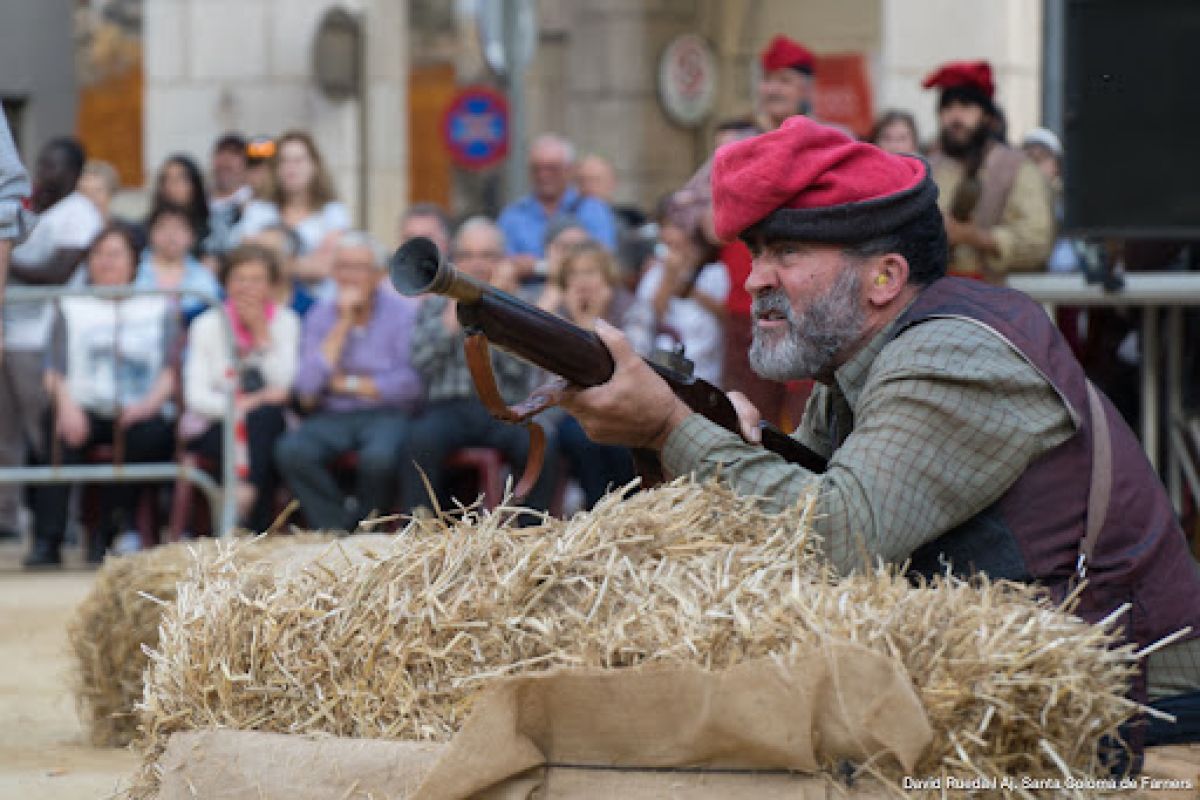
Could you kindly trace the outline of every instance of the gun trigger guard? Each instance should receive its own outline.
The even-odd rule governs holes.
[[[538,413],[556,403],[567,386],[566,382],[558,379],[538,389],[525,400],[514,406],[508,406],[504,401],[497,386],[490,358],[490,350],[486,336],[481,333],[472,333],[465,338],[464,347],[467,365],[477,392],[487,411],[496,419],[514,424],[521,424],[528,430],[530,437],[529,450],[525,467],[514,491],[515,499],[519,501],[524,499],[532,489],[538,478],[544,463],[545,447],[545,433],[542,426],[531,419]]]

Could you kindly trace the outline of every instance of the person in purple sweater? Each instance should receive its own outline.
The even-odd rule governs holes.
[[[299,502],[311,528],[327,530],[351,530],[372,511],[385,513],[391,508],[399,467],[406,457],[410,418],[422,396],[422,380],[409,361],[417,303],[394,292],[384,283],[386,254],[380,245],[364,233],[344,233],[335,248],[333,275],[337,288],[336,299],[318,304],[304,320],[299,364],[294,389],[298,402],[313,413],[295,430],[280,440],[275,449],[276,464]],[[351,450],[358,455],[355,495],[346,499],[330,469],[331,462]]]

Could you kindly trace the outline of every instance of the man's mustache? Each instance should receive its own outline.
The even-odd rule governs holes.
[[[773,290],[765,293],[755,295],[752,300],[752,313],[755,318],[773,312],[778,313],[785,317],[789,324],[795,326],[799,321],[796,316],[793,308],[785,293],[779,290]]]

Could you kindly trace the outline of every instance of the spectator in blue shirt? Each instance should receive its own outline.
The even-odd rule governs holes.
[[[213,298],[219,297],[220,288],[214,274],[191,254],[197,234],[187,207],[164,202],[153,208],[147,222],[149,246],[143,253],[134,283],[135,288],[166,290],[178,289],[202,292]],[[206,302],[194,294],[182,294],[172,301],[186,325],[207,307]]]
[[[518,276],[523,279],[536,275],[539,264],[543,262],[545,234],[548,224],[566,218],[575,218],[590,236],[611,251],[616,246],[616,224],[612,211],[606,203],[596,198],[583,196],[571,183],[575,154],[572,144],[558,135],[544,134],[535,140],[530,151],[530,172],[532,193],[512,203],[503,210],[498,222],[507,243],[507,251],[517,269]]]

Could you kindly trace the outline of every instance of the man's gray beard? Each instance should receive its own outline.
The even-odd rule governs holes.
[[[768,380],[783,381],[816,377],[829,371],[837,354],[844,351],[861,336],[865,320],[865,313],[860,304],[861,276],[853,266],[847,266],[826,293],[817,298],[803,313],[796,313],[784,292],[779,289],[753,297],[754,324],[752,344],[749,353],[750,364],[757,374]],[[788,326],[785,333],[761,333],[757,321],[759,314],[773,311],[786,315]]]

